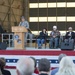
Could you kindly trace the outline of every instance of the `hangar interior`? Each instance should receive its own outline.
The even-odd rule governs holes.
[[[31,32],[32,30],[33,34],[37,34],[36,33],[38,34],[40,30],[41,31],[43,28],[47,28],[48,31],[51,31],[53,26],[56,25],[58,27],[59,31],[63,32],[67,31],[68,27],[71,27],[69,26],[73,27],[73,30],[75,30],[75,0],[0,0],[0,20],[2,23],[3,29],[9,31],[7,32],[11,32],[11,27],[14,26],[18,26],[18,25],[20,21],[20,17],[23,15],[24,15],[26,20],[29,21]]]

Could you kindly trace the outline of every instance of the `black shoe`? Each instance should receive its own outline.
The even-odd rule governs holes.
[[[54,47],[54,49],[57,49],[59,47]]]
[[[49,48],[52,49],[54,48],[50,46]]]

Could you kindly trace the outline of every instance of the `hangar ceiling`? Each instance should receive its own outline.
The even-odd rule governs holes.
[[[0,20],[2,23],[4,29],[10,31],[11,31],[11,28],[10,27],[15,25],[19,25],[18,24],[20,20],[20,18],[23,14],[24,15],[25,10],[24,5],[25,0],[0,0]]]

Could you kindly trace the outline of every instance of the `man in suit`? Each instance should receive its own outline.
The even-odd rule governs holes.
[[[21,23],[20,21],[19,26],[21,26],[25,27],[28,31],[29,32],[25,33],[25,46],[27,43],[27,39],[29,35],[30,42],[30,46],[32,46],[32,39],[33,35],[32,34],[29,30],[29,25],[28,21],[25,20],[24,16],[21,17]]]
[[[44,58],[43,58],[41,59],[40,60],[38,64],[39,74],[40,75],[51,75],[49,74],[50,72],[50,61],[48,59]]]
[[[56,68],[51,71],[51,75],[54,75],[58,72],[59,68],[58,66],[57,68]],[[60,62],[62,58],[66,56],[66,54],[60,54],[58,58],[58,62]]]
[[[66,44],[68,42],[74,42],[75,34],[73,31],[72,27],[70,27],[69,26],[68,31],[65,36],[65,40]]]

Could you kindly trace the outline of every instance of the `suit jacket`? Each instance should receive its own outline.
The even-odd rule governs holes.
[[[74,39],[75,37],[75,33],[73,32],[71,32],[71,35],[70,37],[69,34],[70,32],[67,32],[65,37],[67,38],[65,39],[70,39],[68,38]]]

